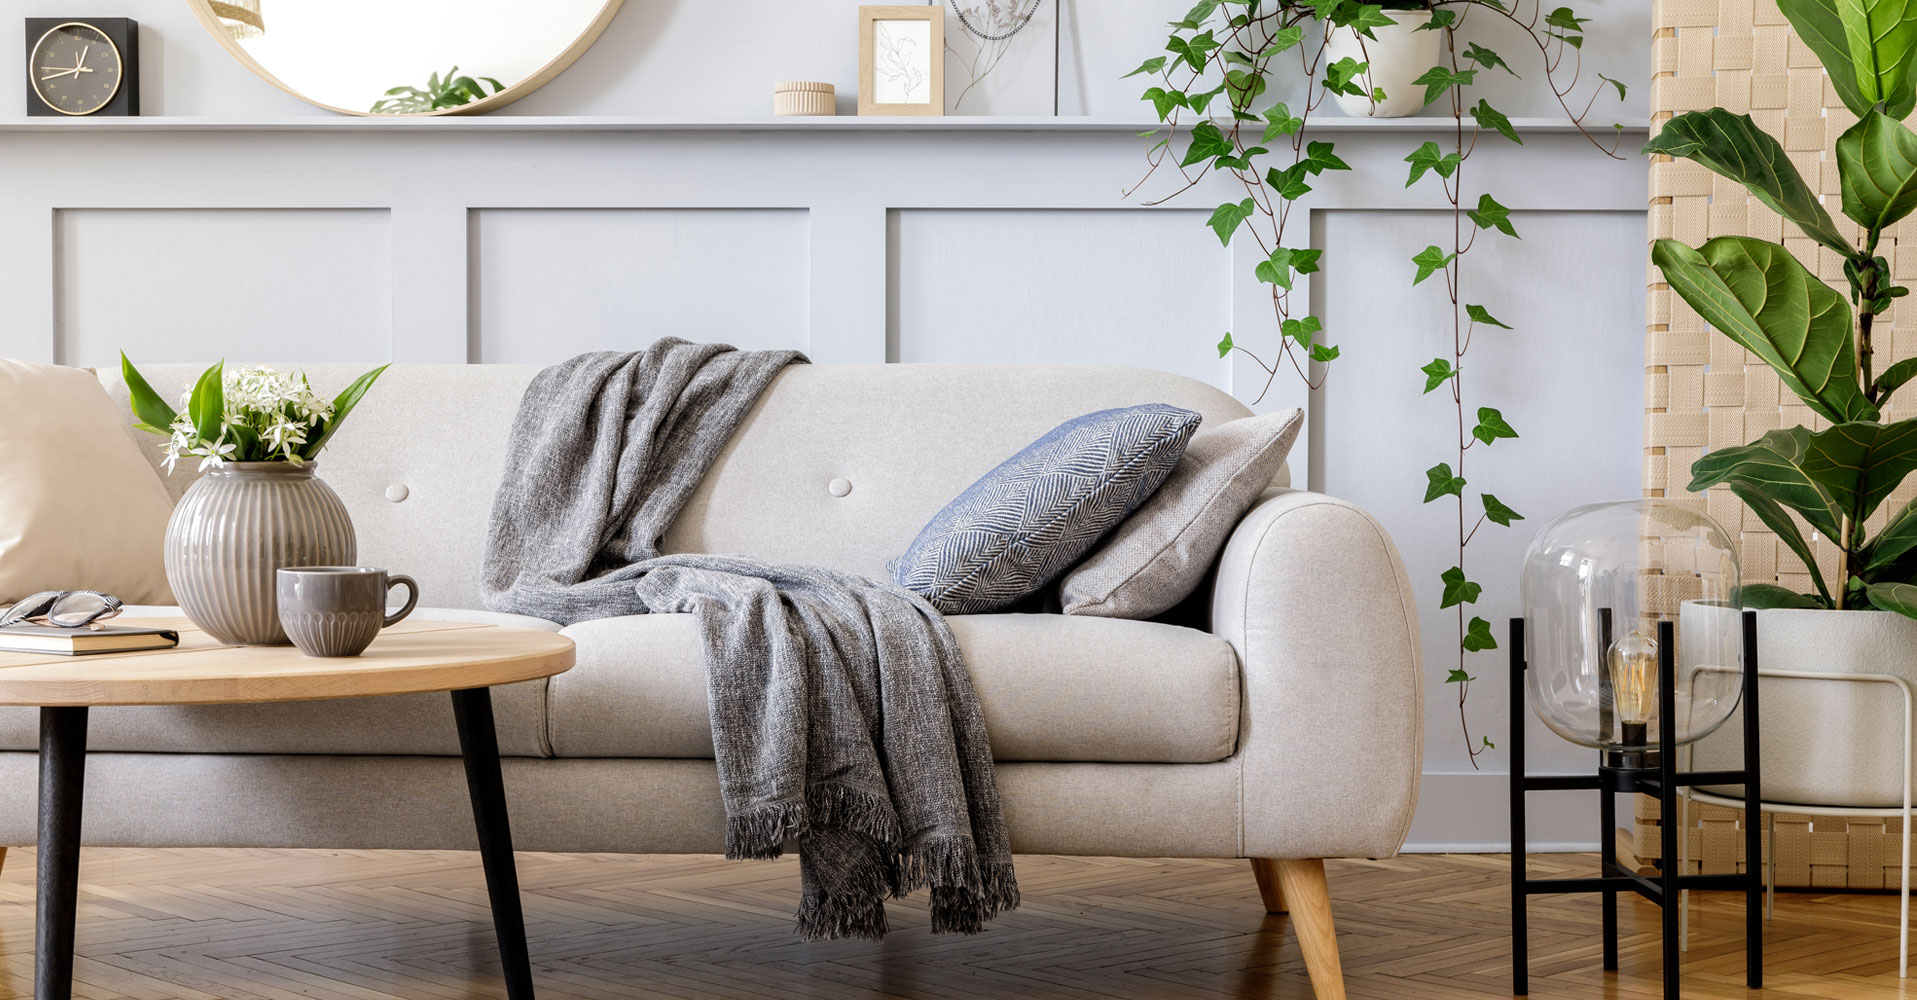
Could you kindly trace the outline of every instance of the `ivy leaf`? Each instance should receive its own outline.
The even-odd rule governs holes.
[[[1316,316],[1307,316],[1301,320],[1289,318],[1281,323],[1281,334],[1286,338],[1294,341],[1302,347],[1311,347],[1315,334],[1322,331],[1322,322]]]
[[[1498,438],[1518,438],[1518,434],[1505,420],[1497,409],[1488,407],[1481,407],[1478,411],[1479,422],[1472,432],[1474,438],[1489,446]]]
[[[1233,349],[1234,345],[1230,332],[1226,332],[1217,346],[1219,353],[1221,359],[1225,358]]]
[[[1452,87],[1471,84],[1475,74],[1475,69],[1454,72],[1443,66],[1434,66],[1412,82],[1426,87],[1424,102],[1427,106]]]
[[[1311,360],[1316,363],[1327,363],[1336,359],[1340,355],[1339,347],[1320,344],[1313,344],[1310,350]]]
[[[1477,679],[1468,675],[1463,669],[1453,668],[1449,670],[1445,683],[1465,683]]]
[[[1560,6],[1551,12],[1546,19],[1546,24],[1570,32],[1582,32],[1582,25],[1589,22],[1590,18],[1579,18],[1574,16],[1574,11],[1568,7]]]
[[[1463,604],[1475,603],[1482,591],[1481,585],[1468,581],[1460,567],[1452,567],[1441,575],[1444,587],[1441,609]]]
[[[1481,99],[1470,111],[1479,127],[1493,129],[1514,143],[1522,145],[1523,141],[1506,115],[1492,107],[1485,100]]]
[[[1368,62],[1360,62],[1354,58],[1346,56],[1327,66],[1324,84],[1325,89],[1334,93],[1362,97],[1367,95],[1366,90],[1354,81],[1368,70],[1369,66]]]
[[[1182,166],[1190,166],[1205,160],[1228,155],[1234,151],[1230,141],[1216,124],[1210,121],[1203,121],[1194,126],[1190,133],[1191,142],[1180,164]]]
[[[1482,746],[1486,749],[1496,749],[1496,745],[1487,737],[1481,737]],[[1491,1],[1495,3],[1495,0]]]
[[[1166,50],[1189,65],[1195,71],[1203,72],[1205,66],[1207,53],[1219,47],[1219,43],[1214,39],[1212,31],[1208,30],[1187,39],[1173,34],[1167,41]]]
[[[1159,120],[1165,122],[1172,110],[1181,107],[1189,107],[1189,101],[1184,93],[1176,91],[1168,91],[1161,87],[1154,86],[1143,93],[1140,98],[1153,102]]]
[[[1522,78],[1496,53],[1473,42],[1467,45],[1463,58],[1478,63],[1480,67],[1487,69],[1500,68],[1514,77]]]
[[[1447,495],[1461,496],[1462,489],[1466,484],[1466,480],[1453,474],[1448,463],[1440,463],[1427,471],[1428,486],[1423,502],[1428,503]]]
[[[1470,652],[1479,652],[1498,648],[1497,642],[1491,631],[1491,625],[1487,620],[1475,616],[1470,619],[1461,643],[1463,649]]]
[[[1235,154],[1222,156],[1213,161],[1213,169],[1222,170],[1250,170],[1252,158],[1269,153],[1268,149],[1262,146],[1254,146]]]
[[[1207,20],[1220,4],[1222,0],[1200,0],[1186,15],[1182,21],[1171,23],[1171,27],[1195,30]]]
[[[1427,377],[1424,394],[1429,394],[1457,374],[1450,361],[1439,358],[1419,368]]]
[[[1462,158],[1456,151],[1445,154],[1435,141],[1427,141],[1403,159],[1412,166],[1405,186],[1410,187],[1428,171],[1436,171],[1441,177],[1448,178],[1455,172]]]
[[[1260,58],[1267,58],[1276,55],[1299,45],[1302,41],[1304,33],[1302,27],[1298,26],[1283,27],[1275,32],[1271,43],[1259,54]]]
[[[1291,116],[1287,105],[1281,102],[1275,104],[1264,112],[1264,117],[1269,122],[1261,141],[1267,143],[1274,142],[1277,138],[1296,134],[1303,125],[1304,119]]]
[[[1473,322],[1496,326],[1509,330],[1513,328],[1495,318],[1482,305],[1466,304],[1466,311],[1469,318]]]
[[[1306,164],[1306,169],[1313,174],[1318,174],[1328,170],[1351,170],[1350,166],[1333,152],[1334,144],[1327,141],[1311,141],[1307,143],[1306,155],[1300,162]]]
[[[1258,97],[1265,93],[1267,85],[1264,75],[1254,72],[1234,70],[1226,73],[1226,86],[1231,95],[1231,104],[1237,108],[1246,108]]]
[[[1311,186],[1304,181],[1308,168],[1304,162],[1300,161],[1282,171],[1273,168],[1266,172],[1266,181],[1284,200],[1294,201],[1312,190]]]
[[[1315,261],[1321,250],[1296,250],[1280,247],[1273,250],[1269,258],[1255,265],[1254,276],[1261,282],[1277,285],[1288,291],[1293,289],[1293,269],[1300,270],[1296,258],[1302,254],[1309,254],[1311,263],[1310,270],[1316,270]]]
[[[1417,273],[1412,284],[1417,285],[1434,273],[1445,268],[1457,255],[1446,255],[1434,244],[1421,251],[1412,258],[1413,263],[1417,265]]]
[[[1523,516],[1500,501],[1492,494],[1484,493],[1481,497],[1486,519],[1501,526],[1509,527],[1514,520],[1524,520]]]
[[[1412,30],[1417,31],[1433,31],[1451,27],[1456,21],[1457,15],[1455,11],[1448,9],[1439,9],[1432,12],[1431,19],[1426,24]]]
[[[1155,56],[1146,60],[1135,70],[1127,74],[1123,78],[1149,73],[1157,73],[1161,71],[1167,61],[1167,56]]]
[[[1627,88],[1625,83],[1621,81],[1607,76],[1601,73],[1596,74],[1600,80],[1610,84],[1616,88],[1620,101],[1625,100],[1627,93]]]
[[[1474,210],[1467,210],[1466,214],[1479,229],[1495,229],[1511,237],[1519,238],[1509,218],[1509,209],[1499,203],[1487,192],[1481,195],[1478,207]]]
[[[1240,202],[1222,204],[1216,208],[1207,223],[1219,237],[1222,245],[1229,245],[1231,239],[1236,230],[1254,212],[1254,201],[1248,197]]]
[[[1210,90],[1188,96],[1188,105],[1197,114],[1205,114],[1211,101],[1224,92],[1226,85],[1222,82]]]

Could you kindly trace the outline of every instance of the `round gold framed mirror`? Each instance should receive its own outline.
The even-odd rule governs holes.
[[[312,104],[343,114],[419,116],[480,113],[507,105],[552,80],[590,47],[618,12],[623,0],[294,0],[186,0],[200,21],[223,47],[265,81]]]

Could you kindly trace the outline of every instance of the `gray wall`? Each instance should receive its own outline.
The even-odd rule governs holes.
[[[736,120],[765,113],[774,79],[835,79],[850,100],[856,3],[748,0],[727,4],[634,0],[576,68],[508,111],[516,115],[646,116],[708,121],[692,132],[605,121],[343,126],[252,77],[206,37],[181,0],[122,0],[115,11],[141,19],[147,111],[169,119],[138,132],[0,116],[0,355],[102,365],[123,348],[140,360],[547,362],[581,350],[639,346],[662,334],[804,348],[818,361],[1095,361],[1171,369],[1254,398],[1263,374],[1212,350],[1222,331],[1264,348],[1273,340],[1248,241],[1223,249],[1202,222],[1230,192],[1218,185],[1152,210],[1118,197],[1140,174],[1144,144],[1122,123],[942,130],[936,122],[893,122],[881,130],[773,129]],[[1515,612],[1516,562],[1532,528],[1573,503],[1636,495],[1641,420],[1645,165],[1602,158],[1578,137],[1532,129],[1523,147],[1488,139],[1471,162],[1471,192],[1488,188],[1513,207],[1523,243],[1493,238],[1471,257],[1469,294],[1519,329],[1489,332],[1471,356],[1472,405],[1499,405],[1525,437],[1473,452],[1472,475],[1532,519],[1480,538],[1471,555],[1494,623]],[[1426,466],[1446,459],[1452,414],[1422,389],[1417,367],[1441,351],[1443,294],[1433,283],[1409,288],[1409,254],[1449,234],[1430,187],[1405,191],[1403,155],[1425,137],[1394,123],[1346,123],[1334,138],[1355,171],[1323,177],[1298,225],[1325,249],[1328,271],[1294,296],[1323,316],[1345,355],[1316,394],[1283,376],[1259,408],[1308,405],[1313,429],[1293,457],[1298,477],[1378,511],[1406,554],[1425,614],[1430,701],[1426,792],[1413,842],[1428,847],[1502,846],[1502,753],[1475,774],[1464,759],[1443,668],[1454,640],[1437,610],[1436,573],[1452,563],[1448,509],[1420,504]],[[1066,112],[1135,117],[1137,81],[1112,81],[1158,43],[1172,1],[1067,2],[1060,103]],[[1586,46],[1586,59],[1625,80],[1647,81],[1648,12],[1634,0],[1586,4],[1609,26]],[[1473,727],[1503,743],[1502,651],[1474,660]],[[1582,808],[1533,822],[1540,843],[1588,842],[1592,826]],[[1585,755],[1539,733],[1535,767],[1582,767]],[[1494,101],[1515,115],[1544,115],[1550,108],[1500,80]],[[65,13],[55,0],[15,0],[16,14]],[[19,79],[20,47],[0,45],[0,72]],[[727,72],[713,72],[712,37],[731,38]]]

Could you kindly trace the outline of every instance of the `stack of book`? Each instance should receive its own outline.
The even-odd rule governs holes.
[[[178,633],[172,629],[147,628],[128,626],[106,626],[96,629],[82,628],[78,629],[28,624],[17,624],[0,628],[0,652],[16,652],[67,655],[81,655],[168,648],[178,645]]]

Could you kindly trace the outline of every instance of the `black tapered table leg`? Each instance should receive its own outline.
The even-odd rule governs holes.
[[[1600,787],[1600,855],[1602,863],[1601,876],[1612,876],[1611,867],[1616,864],[1616,794],[1608,788]],[[1616,890],[1606,890],[1602,895],[1603,969],[1616,972],[1619,968],[1618,919],[1617,894]]]
[[[533,1000],[534,991],[489,688],[454,690],[451,694],[504,976],[510,1000]]]
[[[79,857],[88,713],[87,707],[45,707],[41,708],[40,771],[38,828],[35,1000],[69,1000],[72,993]]]

